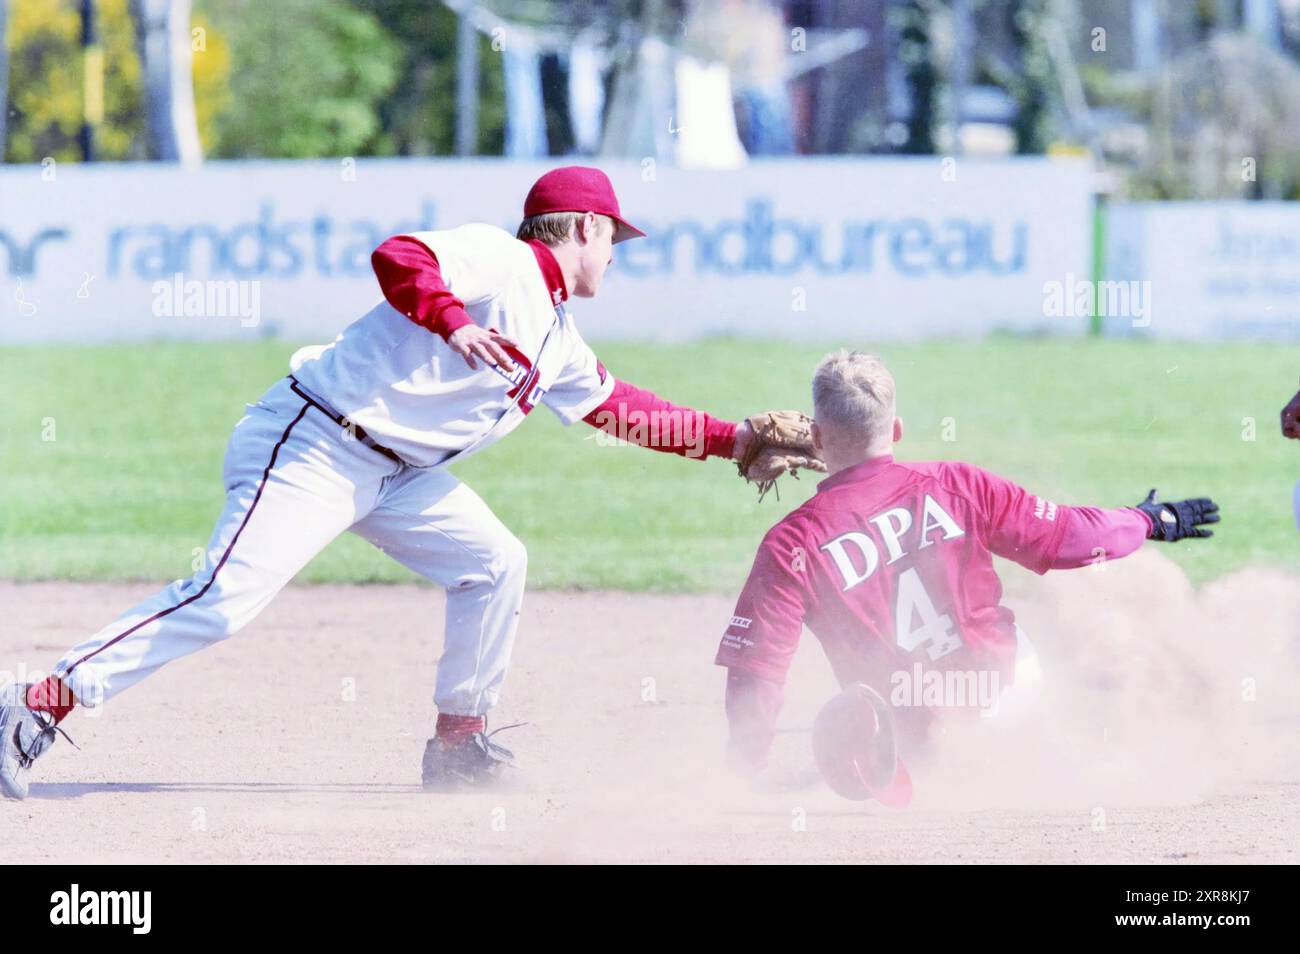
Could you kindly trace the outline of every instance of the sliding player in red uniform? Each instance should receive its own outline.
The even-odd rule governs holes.
[[[1218,522],[1217,506],[1208,498],[1157,504],[1154,490],[1139,506],[1111,509],[1060,505],[1028,492],[1012,482],[965,462],[897,462],[890,452],[904,430],[896,415],[894,380],[880,359],[866,353],[841,351],[825,357],[813,374],[814,438],[830,472],[811,499],[781,520],[764,538],[715,660],[728,669],[726,708],[731,728],[729,751],[732,762],[751,769],[762,769],[767,759],[787,672],[805,624],[821,643],[841,686],[866,685],[877,712],[882,747],[905,753],[922,739],[935,713],[929,686],[993,686],[993,698],[966,699],[964,705],[992,705],[1024,672],[1032,651],[1003,599],[992,556],[1006,557],[1040,574],[1125,557],[1148,539],[1171,541],[1212,535],[1203,525]],[[892,756],[882,778],[869,766],[860,767],[866,790],[888,803],[899,785],[911,790],[904,768],[894,773]],[[962,701],[939,699],[941,705],[963,705]]]

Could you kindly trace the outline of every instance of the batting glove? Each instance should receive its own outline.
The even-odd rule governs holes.
[[[1144,501],[1136,506],[1152,521],[1152,529],[1149,538],[1166,542],[1171,542],[1187,538],[1209,538],[1214,533],[1202,525],[1220,522],[1218,505],[1208,498],[1198,498],[1169,503],[1158,503],[1156,499],[1157,491],[1153,488]]]

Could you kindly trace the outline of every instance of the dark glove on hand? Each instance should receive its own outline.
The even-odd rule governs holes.
[[[1210,529],[1204,529],[1203,525],[1216,523],[1220,520],[1218,505],[1208,498],[1198,498],[1169,503],[1156,503],[1156,490],[1152,489],[1145,500],[1136,506],[1150,518],[1153,526],[1149,537],[1156,540],[1171,542],[1187,538],[1206,538],[1214,535]]]

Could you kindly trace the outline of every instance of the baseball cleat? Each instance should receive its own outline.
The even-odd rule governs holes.
[[[452,744],[436,737],[428,740],[422,763],[422,786],[427,791],[454,791],[466,788],[483,787],[495,783],[507,768],[513,767],[513,752],[490,739],[496,733],[516,726],[506,726],[491,733],[476,732]]]
[[[23,800],[28,792],[27,773],[33,762],[53,743],[56,733],[66,735],[48,714],[30,709],[26,703],[27,687],[13,683],[0,690],[0,793],[8,799]]]

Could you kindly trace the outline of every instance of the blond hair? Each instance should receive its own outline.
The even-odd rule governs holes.
[[[895,381],[881,358],[865,352],[842,349],[826,356],[816,367],[813,377],[813,398],[815,419],[820,427],[854,442],[869,446],[891,437],[896,411]]]
[[[520,223],[515,237],[520,240],[537,240],[548,246],[554,246],[562,244],[574,236],[577,224],[585,216],[585,212],[564,211],[546,213],[526,218]],[[613,220],[603,214],[596,217],[609,223],[610,228],[614,228]]]

